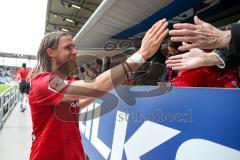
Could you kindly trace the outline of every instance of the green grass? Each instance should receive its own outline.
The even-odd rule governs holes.
[[[12,87],[10,85],[0,84],[0,94],[1,94],[5,91],[10,87]]]

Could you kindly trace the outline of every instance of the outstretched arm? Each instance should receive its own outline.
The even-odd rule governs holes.
[[[119,65],[112,68],[101,74],[92,82],[86,82],[81,80],[79,81],[75,81],[66,89],[65,94],[66,94],[65,99],[66,100],[80,99],[85,97],[92,97],[97,98],[104,95],[107,92],[113,88],[121,84],[125,79],[126,81],[126,72],[123,67],[123,65],[125,65],[127,72],[130,72],[126,64],[119,64]],[[150,28],[145,35],[142,41],[142,43],[140,49],[134,54],[137,54],[137,57],[140,57],[145,60],[153,56],[153,55],[157,50],[162,42],[164,38],[168,33],[167,24],[168,26],[168,24],[165,19],[159,21]],[[135,58],[131,57],[126,60],[126,63],[128,63],[132,71],[135,72],[139,67],[139,59],[138,61],[135,55]],[[93,100],[90,98],[91,102]]]
[[[223,62],[220,58],[214,51],[210,53],[207,53],[200,49],[194,48],[196,49],[191,49],[189,52],[182,54],[170,57],[169,58],[166,62],[167,66],[173,68],[171,69],[175,70],[192,69],[205,66],[222,65],[223,63]]]
[[[208,49],[224,48],[228,46],[230,42],[231,36],[231,31],[224,31],[220,30],[212,25],[201,20],[196,16],[194,18],[195,24],[183,23],[181,23],[173,25],[174,29],[169,32],[172,41],[181,42],[186,42],[191,44],[188,46],[182,46],[178,49],[183,51],[195,48]]]

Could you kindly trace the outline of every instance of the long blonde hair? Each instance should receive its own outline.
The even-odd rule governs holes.
[[[47,49],[52,48],[50,49],[55,49],[58,47],[59,39],[63,36],[69,36],[71,35],[67,32],[60,31],[57,31],[53,32],[46,34],[42,40],[38,49],[37,56],[37,64],[31,72],[28,77],[29,81],[30,80],[39,74],[43,72],[51,72],[51,60],[48,54],[47,53]]]

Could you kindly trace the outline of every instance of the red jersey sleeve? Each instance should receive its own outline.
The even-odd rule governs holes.
[[[31,83],[31,91],[35,101],[35,103],[43,105],[55,105],[59,104],[62,100],[64,95],[64,92],[67,88],[74,80],[74,78],[70,80],[67,80],[58,76],[50,74],[51,73],[45,73],[47,74],[42,74],[34,78]]]

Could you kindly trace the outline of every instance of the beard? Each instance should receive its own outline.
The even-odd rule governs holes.
[[[77,65],[75,59],[76,58],[69,58],[68,60],[63,63],[58,63],[59,65],[58,69],[57,69],[60,74],[66,77],[70,77],[74,75],[77,75],[78,74]]]

